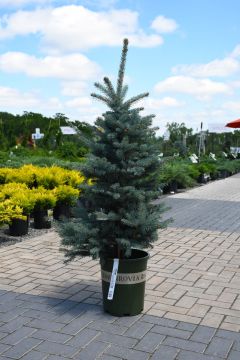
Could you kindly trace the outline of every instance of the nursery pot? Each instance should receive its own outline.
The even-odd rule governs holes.
[[[172,194],[173,192],[176,193],[178,189],[178,185],[177,181],[174,180],[170,182],[169,186],[169,190]]]
[[[34,228],[37,229],[46,229],[51,228],[51,222],[48,217],[48,213],[46,209],[35,209],[33,213],[34,223]]]
[[[200,174],[197,181],[199,182],[197,183],[204,184],[206,183],[206,180],[204,174]]]
[[[72,214],[71,213],[71,206],[68,204],[61,203],[57,203],[55,207],[53,209],[53,218],[56,220],[60,220],[62,216],[63,217],[70,218]]]
[[[103,307],[105,311],[115,316],[132,316],[141,313],[144,307],[144,300],[146,276],[147,262],[150,255],[145,251],[133,248],[131,257],[127,259],[120,259],[114,293],[112,300],[107,300],[113,265],[113,259],[109,258],[101,260],[102,287],[103,299]]]
[[[27,220],[17,219],[13,219],[11,223],[9,225],[9,235],[14,236],[20,236],[25,235],[28,233],[29,223],[29,218],[25,219]]]
[[[228,176],[228,172],[225,170],[219,170],[219,177],[223,179],[227,177]]]

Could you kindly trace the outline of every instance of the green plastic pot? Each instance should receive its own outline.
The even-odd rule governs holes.
[[[149,254],[145,251],[133,248],[131,257],[127,259],[120,259],[119,262],[118,272],[113,299],[107,300],[113,264],[113,259],[108,258],[108,259],[101,260],[102,285],[103,301],[103,307],[105,311],[115,316],[133,316],[141,313],[144,307],[144,301],[147,263],[149,256]]]

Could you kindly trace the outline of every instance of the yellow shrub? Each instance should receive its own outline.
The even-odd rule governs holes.
[[[2,193],[5,198],[9,198],[13,196],[14,194],[19,193],[24,193],[28,191],[29,190],[26,184],[17,183],[15,182],[11,182],[13,183],[8,183],[1,186],[0,189],[1,195]]]
[[[8,199],[0,203],[0,225],[12,223],[10,222],[14,219],[19,219],[26,220],[27,218],[27,216],[23,215],[23,209],[21,208],[17,205],[13,203],[11,199]]]
[[[64,203],[69,205],[73,205],[76,203],[79,196],[79,191],[78,189],[74,189],[72,186],[66,185],[60,185],[54,189],[54,193],[57,199],[57,203],[58,202]]]
[[[54,207],[56,203],[57,199],[55,194],[53,190],[48,190],[42,187],[38,187],[40,188],[30,190],[32,191],[32,196],[34,199],[35,209],[50,209]]]

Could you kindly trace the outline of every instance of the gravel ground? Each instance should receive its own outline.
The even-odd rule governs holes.
[[[54,223],[52,223],[52,227],[49,229],[35,229],[33,228],[33,224],[34,223],[30,222],[29,231],[27,235],[21,236],[10,236],[9,233],[8,226],[4,226],[0,228],[0,248],[6,246],[12,245],[18,242],[21,242],[28,239],[39,236],[43,234],[48,233],[54,231]]]

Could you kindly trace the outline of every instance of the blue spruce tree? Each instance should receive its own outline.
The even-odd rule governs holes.
[[[67,260],[71,260],[77,256],[90,255],[94,258],[116,257],[121,258],[130,257],[132,248],[150,248],[153,242],[157,240],[157,230],[165,226],[165,222],[161,221],[161,214],[164,210],[163,205],[155,204],[154,200],[159,197],[158,175],[160,164],[155,139],[155,129],[151,127],[154,115],[144,116],[139,115],[143,108],[133,108],[138,101],[148,96],[147,92],[125,100],[128,86],[123,84],[126,59],[128,48],[128,39],[124,40],[116,90],[109,79],[105,76],[103,84],[95,83],[95,87],[99,90],[100,94],[91,93],[91,96],[105,103],[109,109],[103,116],[98,118],[95,123],[97,132],[93,142],[89,144],[91,151],[82,170],[87,179],[92,179],[91,184],[85,184],[83,191],[85,202],[80,202],[75,211],[75,217],[70,221],[63,221],[59,227],[63,247]]]

